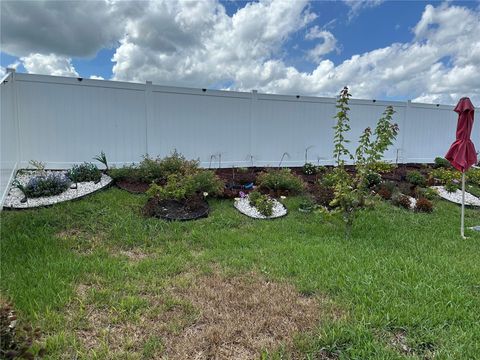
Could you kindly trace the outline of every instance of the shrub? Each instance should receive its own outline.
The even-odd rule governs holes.
[[[299,205],[299,209],[305,212],[308,212],[313,210],[314,209],[316,204],[315,203],[314,199],[310,196],[304,196],[301,201]]]
[[[371,188],[381,183],[382,179],[380,175],[377,173],[373,172],[369,172],[365,177],[365,185],[369,188]]]
[[[107,155],[103,152],[105,151],[101,151],[101,153],[93,158],[93,159],[98,161],[104,165],[106,170],[108,171],[109,170],[108,163],[106,156]]]
[[[183,178],[176,174],[173,174],[168,177],[167,182],[164,186],[159,185],[153,182],[150,187],[147,191],[147,195],[158,198],[160,200],[177,200],[177,201],[185,199],[188,195],[192,195],[192,191],[188,188],[188,184],[186,182]]]
[[[92,181],[97,182],[101,180],[102,173],[95,164],[89,163],[86,162],[80,165],[74,165],[71,169],[67,171],[67,175],[74,183]]]
[[[160,160],[156,160],[159,164],[160,177],[166,178],[172,174],[177,174],[186,175],[197,171],[199,164],[198,160],[188,160],[182,155],[175,150],[169,155]]]
[[[444,185],[445,184],[461,180],[461,174],[460,172],[453,169],[438,168],[431,171],[430,176],[437,180],[439,182]]]
[[[191,186],[194,192],[207,193],[210,195],[218,195],[223,191],[224,185],[223,181],[211,170],[201,170],[196,173],[192,175],[186,175],[191,179],[187,180],[192,183]]]
[[[164,176],[160,163],[161,159],[157,157],[156,159],[152,158],[147,155],[145,155],[142,160],[137,167],[133,166],[131,168],[135,169],[131,174],[134,180],[151,183],[152,182],[157,182],[163,180],[165,180],[167,176]]]
[[[188,160],[182,155],[175,150],[172,154],[162,159],[161,157],[152,158],[147,155],[144,156],[142,161],[137,165],[133,164],[116,169],[110,169],[109,174],[114,180],[125,180],[127,179],[135,181],[151,183],[154,182],[165,182],[170,174],[179,174],[184,176],[188,174],[192,174],[198,171],[198,161],[192,160]]]
[[[137,167],[133,164],[131,165],[127,165],[120,168],[110,168],[108,171],[108,175],[113,179],[117,181],[129,179],[134,180],[140,180],[140,173]]]
[[[424,176],[418,171],[409,171],[406,176],[407,181],[413,185],[420,186],[425,186],[426,182],[426,180]]]
[[[260,174],[257,179],[259,187],[265,189],[276,191],[281,190],[286,190],[292,193],[298,193],[302,192],[304,188],[304,184],[302,180],[293,174],[290,169],[286,168],[281,169],[271,169],[267,171]]]
[[[326,187],[333,187],[335,184],[335,175],[333,171],[331,171],[327,173],[321,178],[321,184]]]
[[[479,168],[473,169],[473,168],[466,172],[466,177],[468,182],[475,185],[480,186],[480,170]]]
[[[433,205],[431,201],[426,198],[422,198],[424,197],[420,198],[416,201],[415,210],[415,211],[420,212],[424,212],[429,213],[433,211]]]
[[[425,198],[429,200],[433,200],[438,195],[436,190],[435,190],[431,188],[424,188],[426,189],[422,189],[420,192],[421,197]]]
[[[305,163],[302,168],[302,172],[306,175],[313,175],[317,173],[317,168],[314,164],[310,163]]]
[[[434,168],[443,168],[448,169],[452,168],[452,166],[448,160],[442,157],[436,157],[434,160]]]
[[[455,192],[459,189],[459,185],[453,182],[448,182],[448,183],[444,185],[445,190],[450,193],[454,193]]]
[[[380,174],[387,173],[392,171],[397,168],[396,164],[389,163],[381,161],[376,161],[368,165],[368,169],[373,172]]]
[[[392,191],[385,187],[381,187],[377,192],[382,198],[386,200],[390,200],[392,196]]]
[[[410,209],[411,207],[411,202],[409,197],[403,194],[399,193],[394,195],[393,195],[391,200],[394,205],[405,208],[406,209]]]
[[[162,186],[155,183],[151,185],[147,192],[150,197],[156,197],[162,200],[181,200],[193,197],[196,194],[203,193],[205,192],[211,195],[217,195],[223,190],[223,183],[212,171],[204,170],[196,173],[187,175],[173,174],[168,175],[166,184]]]
[[[263,215],[267,217],[271,216],[273,213],[273,203],[272,199],[268,196],[264,195],[257,191],[254,191],[249,194],[249,204],[254,207]]]
[[[71,184],[70,179],[63,174],[51,173],[47,175],[40,175],[32,177],[24,187],[17,182],[16,185],[24,194],[27,198],[35,198],[47,196],[54,196],[59,194],[63,192],[69,188]]]

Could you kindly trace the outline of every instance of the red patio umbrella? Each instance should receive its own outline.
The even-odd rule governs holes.
[[[454,111],[458,113],[458,118],[456,134],[456,140],[451,146],[445,157],[455,168],[462,172],[462,203],[461,226],[461,234],[464,238],[464,207],[465,185],[465,172],[473,165],[477,163],[477,157],[474,145],[470,138],[474,121],[474,107],[468,96],[460,99]]]

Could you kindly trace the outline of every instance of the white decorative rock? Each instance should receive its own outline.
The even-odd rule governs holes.
[[[460,204],[462,203],[462,190],[458,189],[454,192],[449,192],[442,186],[432,186],[431,188],[435,189],[440,197],[441,197],[447,200],[455,203]],[[467,192],[465,192],[465,205],[472,206],[480,206],[480,199],[477,197]]]
[[[82,197],[99,190],[109,185],[113,181],[108,175],[102,174],[102,178],[98,183],[90,182],[86,182],[78,183],[77,188],[70,188],[60,194],[55,196],[34,198],[30,198],[25,202],[21,202],[25,197],[21,190],[12,185],[4,203],[4,208],[17,209],[33,208],[35,207],[52,205],[57,203]],[[26,171],[20,174],[17,172],[16,179],[21,185],[26,185],[31,178],[37,174],[33,171]],[[60,171],[47,170],[46,173],[57,173]]]
[[[272,215],[268,217],[263,215],[254,207],[249,204],[248,196],[243,198],[236,198],[234,203],[234,207],[243,214],[250,217],[257,219],[271,219],[281,217],[287,215],[287,210],[284,205],[275,199],[272,199],[273,203],[273,211]]]

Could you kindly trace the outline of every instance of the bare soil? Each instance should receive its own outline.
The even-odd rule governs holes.
[[[173,220],[184,221],[202,218],[208,216],[209,208],[208,203],[203,199],[199,197],[195,197],[184,200],[159,200],[156,198],[150,198],[147,202],[143,210],[144,215],[150,217],[155,217],[167,220]]]

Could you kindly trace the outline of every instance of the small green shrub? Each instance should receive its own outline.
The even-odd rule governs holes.
[[[272,199],[268,196],[264,195],[257,191],[254,191],[249,194],[249,204],[254,207],[258,210],[258,212],[267,217],[271,216],[273,213],[273,203]]]
[[[264,189],[276,191],[279,190],[287,190],[293,193],[301,193],[304,189],[304,185],[303,181],[293,174],[290,169],[286,168],[276,170],[274,168],[260,174],[257,179],[259,187]]]
[[[192,175],[186,175],[191,179],[187,180],[192,183],[191,188],[192,186],[194,192],[207,193],[212,196],[215,195],[219,195],[223,190],[225,184],[223,182],[215,173],[214,171],[208,170],[201,170],[196,173]]]
[[[409,197],[403,194],[399,193],[394,195],[393,195],[391,200],[394,205],[405,208],[406,209],[410,209],[411,207],[411,202]]]
[[[301,211],[308,212],[312,211],[315,207],[316,205],[314,199],[310,196],[303,196],[299,205],[299,208]]]
[[[40,175],[32,177],[25,186],[20,185],[17,181],[14,185],[18,187],[24,194],[28,198],[35,198],[47,196],[53,196],[58,195],[62,193],[69,188],[71,184],[70,179],[63,174],[51,173],[47,175]]]
[[[415,210],[415,211],[420,212],[424,212],[429,213],[433,211],[433,205],[431,201],[426,198],[420,198],[416,201]]]
[[[456,192],[459,188],[459,185],[453,182],[449,182],[445,184],[444,187],[447,192],[452,193]]]
[[[188,160],[182,155],[175,150],[172,154],[162,159],[161,157],[152,158],[147,155],[144,156],[142,161],[137,165],[134,164],[125,166],[121,168],[114,168],[109,170],[109,175],[115,180],[127,180],[151,183],[154,182],[162,182],[166,181],[169,175],[176,174],[184,176],[188,174],[192,174],[198,171],[198,161],[192,160]]]
[[[333,171],[330,171],[323,175],[323,176],[320,181],[322,185],[328,187],[332,187],[335,185],[336,177]]]
[[[365,176],[365,180],[366,184],[365,184],[368,188],[372,188],[377,185],[381,183],[382,179],[380,175],[380,174],[374,172],[370,172]]]
[[[150,187],[147,191],[147,195],[158,198],[160,200],[182,200],[193,194],[193,190],[188,186],[189,184],[180,176],[176,174],[173,174],[168,176],[167,182],[163,187],[153,182]]]
[[[453,169],[439,168],[431,171],[430,176],[435,179],[439,182],[444,185],[448,183],[450,183],[454,181],[460,181],[461,179],[461,174],[460,172]]]
[[[101,180],[102,174],[96,165],[89,163],[85,162],[85,163],[79,165],[75,165],[67,171],[67,175],[74,183],[92,181],[97,182]]]
[[[368,165],[368,169],[373,172],[375,173],[382,174],[390,172],[396,169],[398,165],[382,161],[377,161]]]
[[[426,189],[421,189],[420,193],[421,197],[425,198],[429,200],[432,200],[436,198],[437,196],[438,195],[436,190],[431,188],[424,188]]]
[[[310,163],[305,163],[302,168],[302,170],[303,174],[308,175],[313,175],[317,173],[318,172],[317,168],[314,164]]]
[[[434,160],[434,168],[440,168],[451,169],[452,167],[451,163],[446,159],[442,157],[436,157]]]
[[[210,195],[219,195],[223,189],[223,183],[212,171],[205,170],[192,174],[185,175],[177,174],[170,174],[167,178],[166,184],[162,186],[153,182],[147,192],[150,197],[156,197],[162,200],[180,200],[190,198],[196,194],[208,193]]]
[[[424,176],[418,171],[414,171],[409,171],[406,176],[406,180],[413,185],[420,186],[425,186],[426,182],[426,180]]]
[[[104,165],[106,170],[108,171],[109,170],[108,163],[106,156],[107,155],[103,152],[105,151],[101,151],[101,153],[93,158],[93,159],[98,161]]]
[[[466,179],[470,184],[474,184],[475,185],[480,186],[480,169],[478,168],[472,168],[466,172]]]
[[[118,168],[110,168],[108,171],[108,175],[113,179],[116,181],[124,180],[128,179],[135,180],[140,180],[140,173],[137,167],[133,164],[132,165],[128,165]]]
[[[198,160],[188,160],[182,155],[175,150],[169,155],[160,160],[155,160],[158,162],[159,166],[160,175],[165,178],[172,174],[179,174],[186,175],[197,171],[199,164]]]

